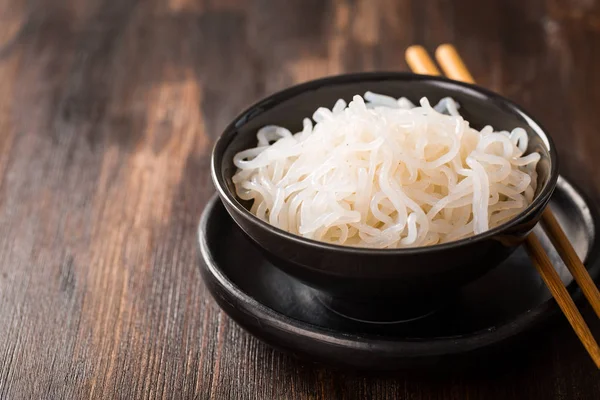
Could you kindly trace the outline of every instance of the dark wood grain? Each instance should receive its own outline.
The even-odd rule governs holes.
[[[337,371],[300,362],[273,350],[249,336],[222,314],[203,286],[197,268],[195,232],[199,215],[213,191],[208,172],[208,154],[212,142],[229,120],[245,106],[267,94],[294,83],[344,71],[407,70],[402,50],[414,42],[434,49],[437,44],[452,40],[462,53],[478,83],[501,92],[525,106],[547,126],[559,146],[562,172],[593,198],[599,200],[600,176],[596,173],[600,151],[600,4],[592,0],[473,1],[317,0],[203,0],[135,1],[131,0],[0,0],[0,399],[126,398],[267,399],[527,399],[600,399],[600,376],[564,319],[546,328],[510,365],[491,372],[421,376],[399,374],[377,376]],[[583,311],[596,335],[600,334],[600,325],[586,306]]]

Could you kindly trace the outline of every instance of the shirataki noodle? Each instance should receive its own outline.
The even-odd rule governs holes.
[[[237,195],[244,200],[252,200],[251,213],[280,229],[315,240],[344,245],[374,248],[402,248],[446,243],[486,231],[515,217],[532,201],[536,184],[536,165],[540,158],[538,152],[525,155],[529,138],[523,128],[496,132],[490,125],[475,131],[458,113],[459,105],[449,98],[443,99],[433,108],[425,97],[417,107],[405,98],[396,98],[368,92],[363,97],[356,95],[348,105],[340,98],[332,109],[318,108],[311,119],[304,118],[302,131],[293,134],[288,129],[277,126],[266,126],[257,132],[258,147],[238,152],[233,161],[238,170],[233,178]]]

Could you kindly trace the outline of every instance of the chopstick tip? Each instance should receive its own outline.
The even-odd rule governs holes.
[[[406,57],[410,57],[411,54],[419,54],[426,53],[426,49],[421,45],[412,45],[405,49],[405,55]]]
[[[411,70],[415,73],[420,74],[431,75],[435,76],[440,75],[440,72],[435,65],[433,61],[424,47],[420,45],[414,45],[407,48],[405,52],[405,59]]]
[[[436,56],[441,53],[448,52],[457,52],[455,46],[449,43],[445,43],[443,44],[442,44],[437,47],[435,52]]]

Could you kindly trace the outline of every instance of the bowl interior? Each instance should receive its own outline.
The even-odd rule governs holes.
[[[215,146],[213,156],[214,177],[226,196],[241,207],[249,208],[248,202],[243,202],[236,196],[232,178],[236,171],[232,158],[237,152],[257,146],[256,132],[262,127],[271,124],[283,126],[294,132],[301,130],[303,118],[312,116],[313,112],[320,106],[331,108],[340,97],[349,102],[355,94],[363,95],[367,91],[398,97],[406,97],[416,104],[423,97],[427,97],[432,105],[445,97],[453,97],[460,105],[460,113],[474,128],[481,129],[486,125],[490,125],[496,130],[511,130],[517,127],[523,127],[529,136],[528,152],[536,151],[540,153],[541,159],[537,166],[538,178],[536,197],[552,189],[555,183],[557,175],[556,154],[551,140],[537,123],[517,106],[495,93],[473,86],[442,78],[403,73],[363,73],[327,78],[302,84],[272,95],[251,107],[239,116],[225,131]]]

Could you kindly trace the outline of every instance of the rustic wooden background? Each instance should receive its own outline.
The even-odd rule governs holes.
[[[407,70],[402,51],[412,42],[433,48],[446,40],[456,43],[479,83],[504,94],[525,106],[547,126],[559,146],[562,173],[598,200],[600,180],[597,170],[600,147],[600,5],[594,0],[397,1],[391,0],[204,0],[0,0],[0,399],[124,398],[309,399],[373,398],[390,399],[600,399],[600,377],[565,321],[559,320],[529,345],[529,351],[515,358],[514,365],[492,373],[413,376],[402,374],[379,376],[337,371],[298,362],[267,347],[248,335],[222,314],[203,286],[198,270],[195,230],[202,208],[213,191],[208,172],[209,149],[220,131],[242,108],[270,93],[297,82],[346,71]],[[600,325],[584,307],[598,338]]]

